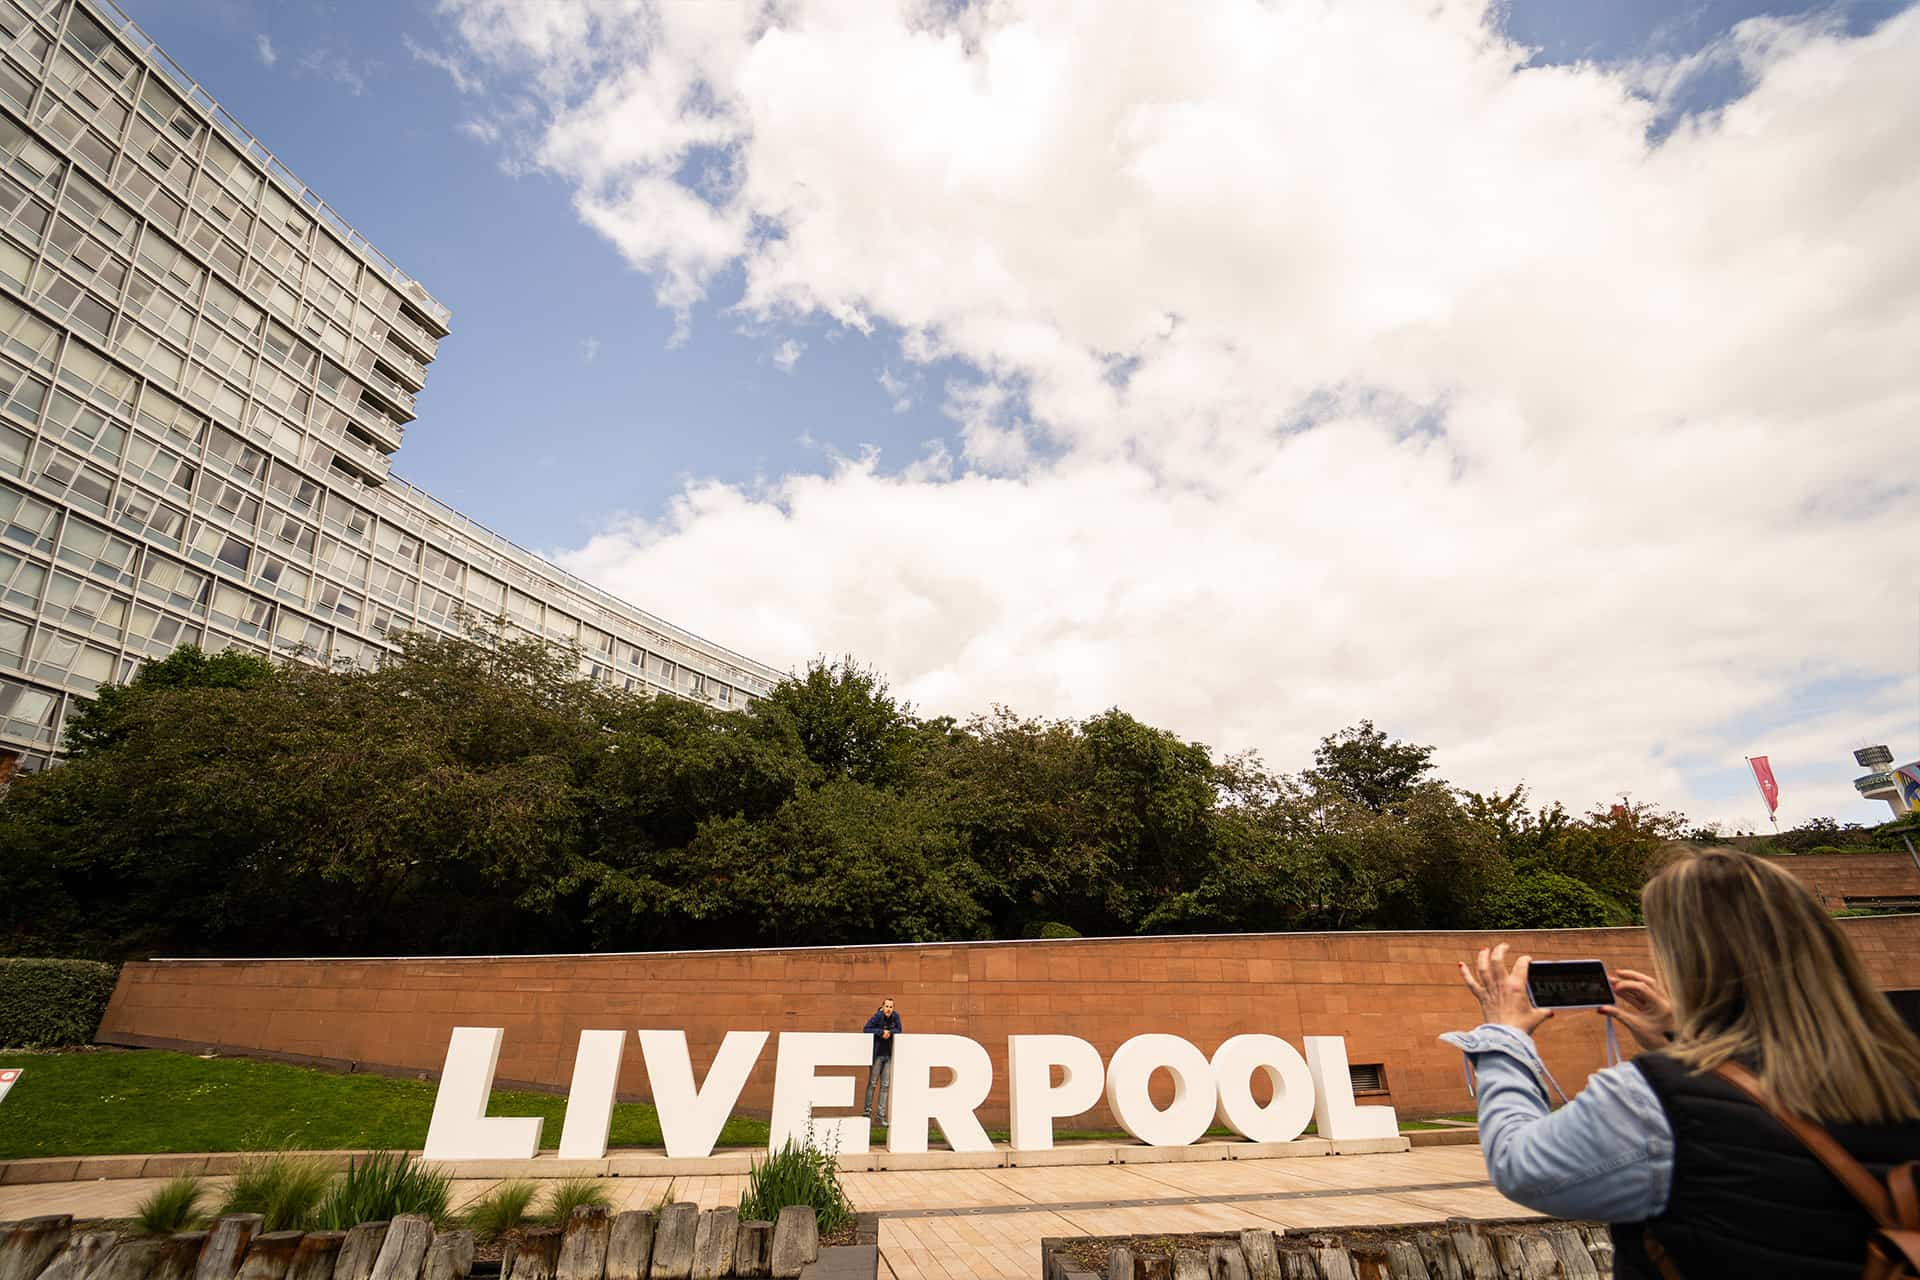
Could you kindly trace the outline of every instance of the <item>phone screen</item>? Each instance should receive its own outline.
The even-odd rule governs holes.
[[[1615,1003],[1614,996],[1603,962],[1596,960],[1534,961],[1529,966],[1527,983],[1530,1000],[1536,1008],[1571,1008],[1601,1006]]]

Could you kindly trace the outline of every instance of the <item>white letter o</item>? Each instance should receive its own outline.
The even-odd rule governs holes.
[[[1289,1142],[1299,1137],[1313,1114],[1315,1098],[1313,1079],[1304,1057],[1294,1047],[1278,1037],[1262,1034],[1234,1035],[1219,1046],[1212,1059],[1212,1071],[1218,1095],[1218,1117],[1222,1123],[1251,1142]],[[1264,1071],[1272,1086],[1273,1100],[1263,1108],[1255,1102],[1250,1088],[1252,1072]]]
[[[1209,1062],[1199,1049],[1181,1037],[1167,1034],[1143,1034],[1129,1039],[1118,1048],[1107,1066],[1106,1095],[1110,1111],[1125,1130],[1146,1144],[1156,1146],[1185,1146],[1204,1135],[1216,1112],[1216,1090]],[[1148,1085],[1154,1070],[1165,1067],[1175,1079],[1174,1098],[1164,1111],[1153,1106]]]

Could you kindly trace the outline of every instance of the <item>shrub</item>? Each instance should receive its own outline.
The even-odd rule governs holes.
[[[828,1235],[851,1222],[854,1212],[840,1181],[835,1154],[814,1146],[810,1129],[805,1144],[796,1144],[790,1139],[779,1150],[751,1167],[747,1187],[738,1208],[742,1220],[776,1221],[781,1209],[791,1205],[805,1205],[814,1208],[819,1231]]]
[[[344,1230],[363,1222],[389,1220],[402,1214],[419,1214],[428,1217],[438,1229],[450,1219],[451,1178],[435,1169],[419,1164],[407,1153],[375,1152],[353,1160],[319,1207],[316,1225],[324,1230]]]
[[[1600,927],[1628,923],[1627,912],[1584,881],[1552,871],[1535,871],[1518,876],[1490,897],[1486,904],[1487,928],[1502,929],[1574,928]]]
[[[203,1179],[196,1175],[180,1175],[171,1179],[142,1198],[136,1206],[133,1217],[134,1226],[143,1234],[170,1234],[187,1230],[196,1224],[200,1216],[200,1204],[207,1191]]]
[[[220,1201],[218,1215],[256,1213],[263,1217],[262,1230],[269,1232],[310,1229],[333,1186],[334,1175],[314,1159],[278,1154],[250,1157],[239,1166]]]
[[[114,966],[94,961],[54,959],[0,959],[0,1046],[15,1048],[60,1048],[89,1043],[93,1040],[118,977]]]
[[[554,1183],[549,1189],[541,1216],[544,1221],[555,1224],[565,1224],[576,1207],[611,1208],[611,1198],[609,1192],[600,1180],[592,1177],[575,1177]]]
[[[493,1241],[506,1232],[527,1225],[530,1208],[537,1192],[537,1184],[526,1180],[509,1180],[469,1202],[463,1209],[460,1216],[468,1228],[483,1242]]]

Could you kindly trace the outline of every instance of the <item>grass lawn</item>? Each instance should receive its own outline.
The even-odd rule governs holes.
[[[280,1064],[156,1051],[0,1054],[0,1067],[21,1067],[24,1072],[0,1106],[0,1159],[41,1156],[295,1149],[418,1149],[425,1140],[436,1088],[434,1083],[360,1075],[345,1075]],[[497,1090],[492,1096],[491,1114],[543,1116],[542,1147],[558,1147],[564,1109],[564,1097]],[[662,1139],[653,1106],[622,1103],[614,1108],[610,1144],[615,1147],[659,1147]],[[765,1146],[767,1123],[735,1116],[719,1138],[722,1146]]]

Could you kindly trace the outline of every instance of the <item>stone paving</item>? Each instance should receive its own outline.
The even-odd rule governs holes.
[[[1491,1189],[1478,1146],[1442,1146],[1385,1154],[1265,1160],[849,1173],[842,1180],[857,1209],[878,1213],[882,1279],[1003,1277],[1030,1280],[1039,1273],[1039,1241],[1046,1236],[1289,1228],[1523,1216],[1528,1212]],[[89,1217],[124,1216],[161,1178],[0,1186],[0,1221],[57,1212]],[[741,1174],[673,1178],[609,1179],[615,1210],[650,1206],[666,1198],[712,1207],[736,1204],[747,1182]],[[456,1207],[496,1184],[488,1180],[460,1180],[454,1185]]]

